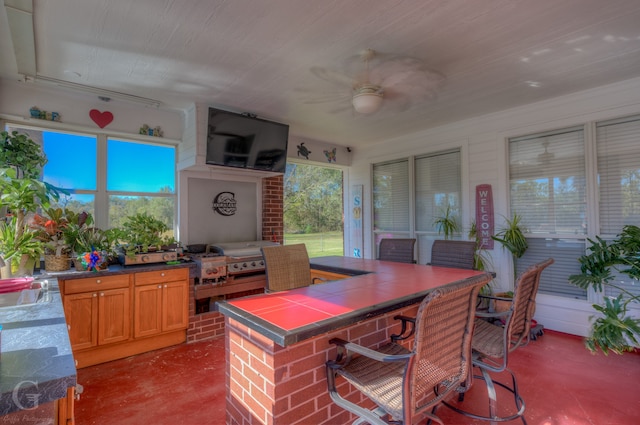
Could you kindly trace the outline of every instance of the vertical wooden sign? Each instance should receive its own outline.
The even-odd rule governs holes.
[[[476,185],[476,229],[480,244],[480,248],[490,250],[494,249],[494,241],[491,237],[494,233],[494,208],[492,194],[492,186],[487,184]]]
[[[362,207],[363,185],[352,185],[351,208],[351,238],[352,256],[358,258],[363,258],[363,226]]]

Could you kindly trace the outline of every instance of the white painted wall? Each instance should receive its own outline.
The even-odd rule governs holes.
[[[496,216],[496,228],[500,228],[502,216],[508,216],[507,138],[520,135],[640,113],[640,78],[624,82],[484,116],[471,119],[413,134],[405,135],[378,145],[372,145],[368,150],[355,150],[352,154],[352,163],[349,169],[350,185],[364,184],[363,216],[365,233],[364,258],[374,258],[375,249],[372,236],[372,184],[371,165],[378,162],[457,147],[461,147],[463,166],[463,223],[469,223],[474,216],[475,186],[479,184],[491,184],[493,188],[494,204]],[[594,313],[590,302],[570,300],[544,295],[539,295],[536,318],[548,328],[580,335],[588,335],[588,317]],[[493,262],[497,276],[497,287],[508,287],[503,277],[512,275],[510,256],[497,245],[493,253]],[[351,210],[345,210],[345,235],[350,235]],[[351,252],[351,247],[346,240],[345,252]],[[352,186],[347,186],[345,200],[349,198],[349,191]]]

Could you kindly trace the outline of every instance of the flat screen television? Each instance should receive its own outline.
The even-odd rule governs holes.
[[[213,108],[209,108],[208,118],[206,154],[206,164],[282,173],[285,173],[288,141],[288,125],[258,118],[251,116]]]

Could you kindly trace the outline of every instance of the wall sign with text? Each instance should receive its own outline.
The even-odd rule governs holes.
[[[221,215],[226,216],[231,216],[235,214],[237,209],[235,194],[231,192],[221,192],[216,195],[213,201],[212,208],[215,212]]]
[[[494,249],[494,241],[491,237],[494,233],[494,210],[492,194],[492,188],[490,184],[482,184],[476,186],[476,229],[480,244],[480,248],[490,250]]]

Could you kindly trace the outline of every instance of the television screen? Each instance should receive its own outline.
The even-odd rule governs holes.
[[[206,153],[206,164],[284,173],[286,168],[286,161],[289,125],[213,108],[209,108]]]

